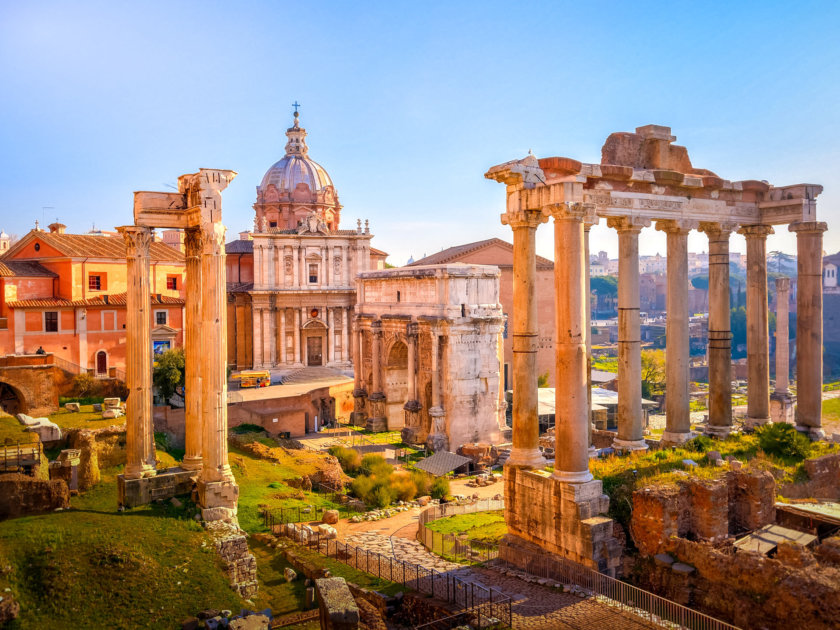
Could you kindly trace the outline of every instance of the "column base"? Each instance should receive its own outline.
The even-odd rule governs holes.
[[[234,480],[210,481],[199,480],[197,484],[199,503],[202,509],[202,519],[206,521],[213,521],[220,520],[231,521],[236,519],[239,490],[238,486]]]
[[[760,426],[770,423],[770,418],[768,417],[759,418],[751,417],[746,417],[744,420],[744,426],[750,429],[754,429]]]
[[[425,437],[422,433],[422,429],[419,427],[404,427],[401,431],[401,440],[405,443],[414,445],[423,444],[425,441]]]
[[[374,432],[378,432],[387,431],[387,417],[367,417],[364,424],[366,430]]]
[[[729,436],[733,429],[732,425],[707,425],[704,429],[703,434],[713,438],[724,439]]]
[[[570,471],[561,471],[555,470],[552,474],[553,479],[561,483],[576,484],[588,483],[595,479],[589,470],[572,472]]]
[[[203,460],[201,456],[196,456],[192,457],[184,457],[181,463],[180,467],[184,470],[195,472],[200,472],[203,464]]]
[[[598,450],[594,446],[590,446],[588,450],[588,456],[591,460],[598,457]]]
[[[155,467],[149,464],[140,464],[128,467],[127,465],[123,476],[126,479],[139,479],[153,477],[158,473]]]
[[[784,423],[795,424],[795,398],[788,392],[774,392],[770,397],[770,417],[773,423]]]
[[[385,414],[385,408],[386,398],[383,392],[375,392],[368,397],[369,407],[369,414],[365,424],[366,430],[379,432],[387,430],[387,418]]]
[[[687,442],[696,437],[695,433],[690,431],[684,432],[677,432],[665,431],[662,436],[660,444],[664,446],[678,446]]]
[[[617,438],[615,438],[612,445],[614,449],[625,451],[640,451],[648,449],[648,444],[644,439],[634,440],[624,440]]]
[[[533,469],[542,469],[547,465],[547,461],[538,448],[521,448],[513,447],[505,464],[506,467],[524,468]]]
[[[428,449],[434,452],[443,451],[449,451],[449,441],[447,435],[439,432],[434,434],[430,434],[426,439],[425,444]]]
[[[821,440],[825,438],[825,434],[821,427],[813,427],[802,425],[796,425],[795,427],[797,431],[807,434],[809,438],[813,441]]]

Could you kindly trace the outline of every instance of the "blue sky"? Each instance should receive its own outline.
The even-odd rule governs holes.
[[[503,187],[482,177],[489,166],[533,152],[538,156],[562,155],[597,163],[605,136],[649,123],[669,125],[696,165],[730,179],[765,179],[779,186],[806,181],[825,185],[818,212],[830,224],[824,246],[830,253],[840,249],[840,49],[837,37],[840,2],[609,3],[419,2],[348,3],[272,2],[0,2],[0,229],[22,235],[39,219],[59,219],[75,232],[130,223],[133,190],[165,190],[179,175],[202,167],[231,168],[240,174],[225,193],[224,216],[231,236],[252,226],[255,189],[265,171],[282,155],[293,102],[298,99],[312,157],[330,172],[344,206],[343,225],[351,228],[357,217],[370,219],[375,246],[390,252],[395,264],[460,243],[511,234],[498,220],[504,204]],[[592,232],[592,249],[617,253],[617,238],[601,226]],[[665,252],[663,234],[643,231],[641,253]],[[768,241],[768,249],[795,250],[795,239],[782,230]],[[550,224],[538,235],[539,253],[552,256]],[[695,233],[689,242],[693,251],[705,251],[705,237]],[[744,250],[742,237],[733,237],[733,249]]]

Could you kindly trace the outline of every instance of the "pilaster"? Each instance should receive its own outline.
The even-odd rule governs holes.
[[[372,391],[369,397],[369,415],[366,421],[366,429],[373,431],[382,431],[387,429],[387,420],[385,406],[386,398],[382,389],[381,357],[382,325],[381,321],[377,320],[371,323],[372,345]]]
[[[203,437],[202,422],[199,358],[201,354],[201,316],[202,272],[201,257],[203,246],[201,230],[197,228],[188,228],[185,233],[186,282],[185,291],[185,301],[186,319],[184,323],[185,343],[185,367],[185,453],[181,466],[186,470],[199,472],[202,466],[202,441]]]

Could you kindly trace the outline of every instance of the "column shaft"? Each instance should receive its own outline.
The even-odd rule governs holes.
[[[790,278],[780,278],[775,279],[776,291],[776,325],[775,366],[776,370],[775,387],[775,392],[781,394],[789,394],[789,298]]]
[[[185,300],[186,320],[184,324],[185,338],[185,454],[182,464],[183,469],[198,471],[202,465],[202,441],[203,437],[201,415],[201,385],[199,365],[201,354],[201,295],[202,291],[201,270],[201,231],[195,228],[185,230],[186,281]]]
[[[823,222],[802,222],[789,225],[789,230],[797,234],[797,314],[796,329],[797,359],[796,364],[797,392],[796,424],[798,429],[809,432],[813,438],[822,437],[821,421],[823,370],[823,314],[822,269],[823,233],[828,227]]]
[[[597,223],[597,217],[595,217],[595,222],[584,221],[584,253],[585,275],[585,290],[586,326],[587,374],[587,405],[589,417],[589,424],[588,428],[589,432],[588,440],[590,457],[597,455],[597,451],[594,447],[592,439],[593,420],[592,405],[592,383],[591,374],[592,370],[591,323],[591,286],[590,263],[590,243],[589,239],[591,227]],[[555,375],[555,382],[557,379],[557,375]]]
[[[752,427],[768,423],[770,415],[768,306],[767,290],[766,237],[774,231],[771,226],[756,225],[743,227],[738,233],[745,234],[747,246],[747,354],[748,376],[747,424]]]
[[[382,325],[380,321],[374,321],[371,326],[373,338],[372,339],[372,395],[381,394],[381,351]]]
[[[554,477],[563,482],[576,483],[591,481],[593,477],[589,470],[589,412],[587,386],[586,322],[583,214],[581,205],[560,204],[553,208],[555,238],[554,243],[555,260],[563,262],[554,266],[556,334],[555,345],[556,368],[555,425],[555,464]]]
[[[416,371],[415,367],[416,361],[416,346],[417,334],[408,334],[408,355],[407,359],[408,379],[408,401],[414,401],[417,399],[416,386]],[[409,327],[413,325],[410,323]]]
[[[153,235],[149,228],[134,226],[119,227],[126,244],[127,280],[126,325],[126,384],[129,391],[126,420],[126,456],[125,479],[132,479],[156,475],[156,462],[153,431],[152,400],[152,362],[150,294],[150,263],[149,250]]]
[[[301,346],[301,313],[299,308],[293,308],[294,316],[294,344],[293,351],[294,349],[293,363],[300,363],[302,359]]]
[[[701,229],[707,234],[709,241],[709,307],[708,330],[708,359],[709,389],[708,404],[709,412],[706,432],[712,436],[725,437],[731,430],[732,425],[731,364],[731,343],[729,267],[729,238],[731,230],[734,226],[715,224],[702,224]]]
[[[281,307],[278,312],[279,322],[279,328],[280,332],[278,346],[279,344],[279,361],[281,365],[285,365],[287,361],[286,350],[286,328],[285,323],[286,315],[286,311],[285,307]]]
[[[349,325],[348,310],[347,306],[341,308],[342,317],[341,350],[341,357],[342,361],[346,362],[350,360],[350,356],[348,344],[348,329]]]

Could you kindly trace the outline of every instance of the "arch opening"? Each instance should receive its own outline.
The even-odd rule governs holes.
[[[386,397],[386,413],[388,429],[393,430],[399,429],[405,426],[405,417],[404,406],[407,400],[408,392],[408,350],[406,344],[401,341],[396,341],[390,348],[384,371],[384,393]]]

